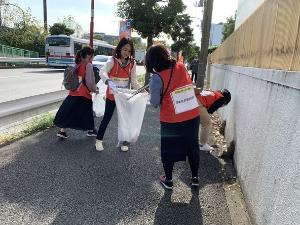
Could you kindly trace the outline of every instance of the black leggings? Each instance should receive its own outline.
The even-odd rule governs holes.
[[[115,101],[109,100],[107,97],[106,99],[105,110],[103,118],[99,127],[99,129],[97,135],[97,139],[99,140],[103,140],[103,137],[105,133],[107,127],[113,115],[116,105]]]
[[[198,177],[199,159],[192,156],[192,153],[190,149],[188,152],[188,159],[190,166],[192,174],[192,177]],[[172,161],[163,160],[163,166],[165,173],[166,179],[168,180],[172,180],[172,175],[174,164],[174,162]]]

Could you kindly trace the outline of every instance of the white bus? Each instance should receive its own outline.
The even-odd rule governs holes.
[[[46,38],[45,43],[45,48],[46,62],[48,66],[53,67],[66,67],[69,65],[74,65],[75,61],[76,52],[84,46],[89,45],[89,40],[76,38],[70,36],[64,35],[51,35]],[[115,46],[111,45],[106,42],[98,40],[94,42],[95,55],[103,55],[112,56]]]

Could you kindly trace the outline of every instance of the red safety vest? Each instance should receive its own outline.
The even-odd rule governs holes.
[[[117,59],[116,58],[112,58],[114,59],[114,64],[111,70],[108,74],[109,78],[110,79],[120,88],[128,88],[129,84],[131,70],[132,70],[134,63],[134,61],[132,61],[125,67],[121,67]],[[114,101],[114,97],[109,88],[108,86],[106,92],[106,97],[110,100]]]
[[[207,109],[209,109],[211,105],[219,99],[223,97],[225,97],[220,93],[222,92],[216,91],[204,91],[199,94],[201,95],[197,95],[198,100],[200,101],[203,106]]]
[[[172,76],[170,81],[171,69],[168,69],[158,73],[163,81],[163,87],[164,87],[162,100],[160,108],[160,121],[170,123],[174,123],[181,122],[196,118],[200,113],[199,106],[195,95],[193,86],[190,77],[183,64],[177,63],[174,67]],[[170,79],[169,87],[167,87]]]
[[[85,84],[81,83],[77,90],[73,91],[69,91],[69,95],[74,96],[80,96],[84,97],[88,99],[92,99],[92,97],[89,90],[88,89]],[[83,80],[85,80],[86,74],[86,63],[84,63],[80,65],[77,72],[78,74],[82,79]]]

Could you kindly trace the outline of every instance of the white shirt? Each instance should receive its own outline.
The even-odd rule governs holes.
[[[106,82],[109,78],[108,73],[110,72],[114,65],[114,57],[110,57],[112,58],[109,58],[105,65],[102,67],[99,74],[103,82],[106,83]],[[131,84],[133,89],[138,89],[142,86],[138,83],[136,75],[136,63],[134,60],[134,64],[132,69],[130,72],[130,76]],[[122,63],[120,59],[115,59],[120,63],[118,64],[122,65]],[[126,67],[130,62],[129,60],[128,63],[127,62]]]

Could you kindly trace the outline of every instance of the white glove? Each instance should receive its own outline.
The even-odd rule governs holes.
[[[117,93],[118,91],[117,85],[112,81],[110,80],[109,79],[108,84],[109,87],[112,92],[113,93]]]

